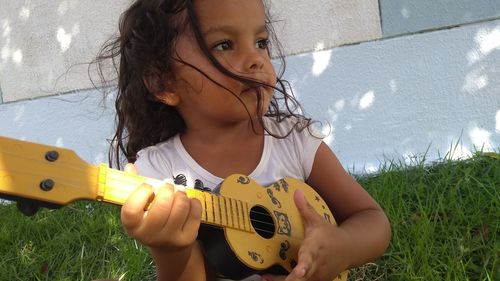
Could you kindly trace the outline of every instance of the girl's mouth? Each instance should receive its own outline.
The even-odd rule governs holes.
[[[261,94],[265,92],[265,87],[261,86],[256,86],[252,87],[249,87],[242,90],[244,91],[241,91],[241,94],[254,94],[261,93]]]
[[[250,87],[252,88],[247,88],[242,91],[241,94],[244,94],[257,93],[258,89],[254,87]]]

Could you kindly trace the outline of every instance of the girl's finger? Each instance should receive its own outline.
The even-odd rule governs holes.
[[[121,209],[121,220],[124,227],[128,230],[135,229],[140,226],[140,224],[144,216],[145,211],[144,210],[145,208],[154,197],[154,195],[152,187],[146,184],[142,184],[142,185],[132,192],[125,202]]]
[[[291,273],[286,277],[285,281],[303,281],[307,280],[307,270],[303,268],[299,268],[299,265],[297,265]]]
[[[304,219],[304,221],[306,228],[315,224],[321,221],[321,217],[319,215],[309,203],[308,203],[303,191],[299,189],[297,189],[294,193],[294,201],[297,207],[297,208]]]
[[[173,187],[169,185],[164,185],[166,186],[162,186],[158,189],[154,198],[147,213],[147,218],[141,227],[150,231],[160,231],[164,228],[167,223],[169,219],[174,199],[174,192]]]
[[[134,164],[130,163],[127,163],[124,168],[124,171],[128,173],[135,174],[137,174],[137,170]]]
[[[193,234],[197,233],[201,222],[201,216],[202,208],[201,204],[199,200],[192,198],[194,199],[189,199],[190,203],[190,211],[187,219],[184,224],[182,228],[182,232],[188,234]]]
[[[305,239],[302,244],[299,250],[298,255],[298,263],[294,268],[291,273],[287,278],[286,281],[299,281],[306,280],[311,277],[315,270],[314,255],[313,253],[315,248],[315,244],[309,239]]]
[[[182,236],[182,228],[186,221],[189,215],[191,204],[189,199],[184,192],[174,192],[174,199],[172,208],[169,219],[166,224],[166,228],[176,231],[176,235]]]

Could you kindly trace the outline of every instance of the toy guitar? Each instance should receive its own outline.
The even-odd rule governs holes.
[[[261,187],[250,178],[242,175],[232,175],[223,181],[219,195],[195,189],[185,189],[187,197],[199,199],[202,206],[202,227],[199,234],[206,256],[220,274],[227,278],[241,279],[255,273],[271,272],[277,274],[288,274],[296,264],[299,246],[304,237],[304,230],[302,218],[293,201],[293,194],[296,189],[301,189],[314,209],[329,222],[335,224],[334,217],[321,197],[311,188],[301,181],[290,178],[283,179],[267,187]],[[104,164],[93,166],[83,161],[71,150],[0,137],[0,197],[17,201],[23,213],[33,214],[38,206],[56,208],[76,200],[95,200],[119,205],[123,204],[131,192],[143,182],[156,186],[162,185],[161,181],[130,174],[109,168]],[[339,275],[335,280],[347,281],[347,271]]]

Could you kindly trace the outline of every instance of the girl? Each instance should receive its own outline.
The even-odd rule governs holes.
[[[266,186],[284,177],[300,178],[314,188],[326,200],[339,225],[327,224],[308,204],[300,191],[295,193],[294,200],[305,222],[305,238],[301,244],[297,264],[288,276],[265,274],[261,277],[266,280],[314,280],[331,281],[341,272],[349,268],[359,266],[380,256],[388,245],[390,237],[389,223],[380,206],[346,173],[333,153],[311,130],[311,121],[299,114],[298,104],[288,92],[285,81],[275,71],[271,61],[271,45],[278,46],[262,0],[136,0],[122,16],[120,23],[120,36],[103,49],[99,60],[120,57],[117,101],[117,129],[114,139],[113,159],[119,167],[122,152],[130,163],[124,169],[158,179],[169,179],[176,183],[217,192],[216,188],[225,177],[235,173],[248,175],[261,185]],[[156,265],[158,280],[206,280],[214,278],[215,273],[203,256],[202,246],[197,238],[201,217],[201,206],[199,200],[187,198],[183,192],[174,192],[172,186],[166,185],[153,192],[152,187],[144,184],[133,193],[122,208],[121,217],[123,225],[128,234],[149,248]],[[274,52],[281,58],[278,48]],[[149,210],[143,210],[151,202]]]

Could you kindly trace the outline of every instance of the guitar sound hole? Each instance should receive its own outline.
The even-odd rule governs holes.
[[[274,221],[272,217],[266,209],[260,206],[253,206],[250,211],[250,220],[253,227],[261,237],[268,239],[274,236],[275,230],[275,225]]]

